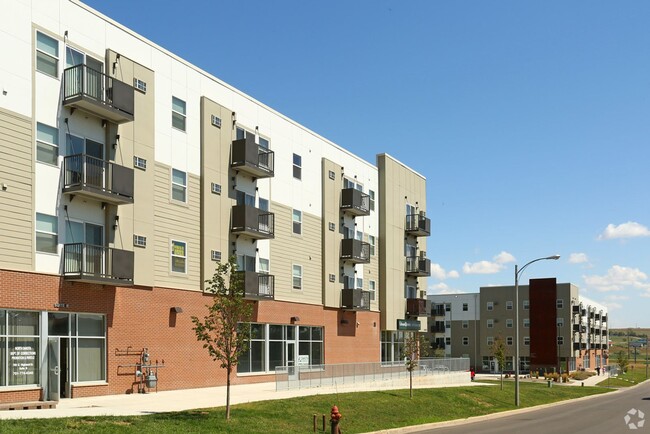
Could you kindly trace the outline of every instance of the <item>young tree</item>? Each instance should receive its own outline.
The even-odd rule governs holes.
[[[228,263],[218,263],[215,273],[211,279],[206,281],[208,285],[206,291],[213,293],[212,304],[206,305],[208,312],[201,320],[193,315],[192,320],[198,341],[204,341],[203,346],[208,352],[214,361],[220,362],[220,367],[225,368],[227,373],[226,406],[226,419],[230,419],[230,387],[232,370],[237,366],[240,355],[247,351],[250,334],[250,327],[242,327],[242,323],[247,323],[251,321],[253,310],[252,305],[245,300],[243,283],[240,274],[236,272],[236,267],[235,257],[230,257]]]
[[[628,359],[623,351],[619,351],[617,355],[617,357],[616,361],[618,365],[620,370],[622,373],[626,373],[628,369],[629,359]]]
[[[496,359],[499,366],[501,384],[500,385],[502,391],[503,389],[503,371],[508,353],[507,347],[502,337],[498,336],[494,340],[492,344],[489,348],[491,355]]]
[[[409,373],[410,399],[413,395],[412,380],[413,372],[418,366],[420,358],[428,356],[429,343],[422,334],[415,332],[407,336],[405,340],[402,355],[405,359],[406,368]]]

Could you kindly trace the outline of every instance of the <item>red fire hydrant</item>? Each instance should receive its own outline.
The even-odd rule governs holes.
[[[342,417],[342,415],[339,411],[337,405],[333,405],[331,411],[330,419],[331,427],[331,434],[339,434],[341,433],[339,425],[339,422]]]

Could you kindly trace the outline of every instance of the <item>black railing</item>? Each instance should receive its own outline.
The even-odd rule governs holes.
[[[359,288],[342,288],[342,300],[341,305],[343,309],[352,310],[370,310],[370,291],[365,291]]]
[[[274,299],[274,275],[249,271],[240,271],[241,281],[243,285],[244,289],[245,298],[254,299]]]
[[[411,298],[407,298],[407,305],[406,314],[414,316],[424,316],[427,314],[426,303],[426,299]]]
[[[274,177],[274,152],[269,149],[255,143],[255,136],[251,134],[245,138],[236,140],[232,142],[231,157],[232,162],[231,167],[244,171],[258,178]]]
[[[119,284],[132,284],[134,273],[134,253],[130,251],[82,243],[64,244],[63,257],[63,274],[66,279],[102,283],[109,281],[115,282]]]
[[[407,257],[405,265],[405,272],[412,275],[419,276],[430,276],[431,260],[424,257],[418,256],[411,257]]]
[[[417,236],[430,236],[430,219],[423,214],[410,214],[406,216],[405,231]]]
[[[64,70],[63,81],[63,105],[73,104],[81,99],[95,103],[98,110],[97,114],[103,117],[105,116],[117,122],[132,120],[134,115],[134,91],[132,86],[113,78],[84,64],[80,64]],[[92,105],[84,105],[84,109],[92,111]],[[104,113],[107,107],[112,113]]]
[[[84,191],[103,200],[110,202],[114,199],[116,203],[133,203],[134,187],[134,173],[133,169],[85,154],[78,154],[65,157],[63,166],[64,176],[63,192],[68,193],[73,193]]]
[[[232,220],[231,231],[234,233],[243,233],[257,239],[263,239],[274,238],[274,213],[261,210],[249,205],[235,205],[232,209]]]
[[[444,306],[437,306],[433,308],[432,307],[431,312],[432,316],[444,316],[446,315]]]
[[[342,190],[341,197],[341,209],[355,215],[361,216],[370,214],[370,198],[368,194],[366,194],[359,190],[352,188],[347,188]]]
[[[356,263],[370,263],[370,247],[369,243],[363,242],[359,240],[353,239],[343,239],[341,242],[341,259]]]

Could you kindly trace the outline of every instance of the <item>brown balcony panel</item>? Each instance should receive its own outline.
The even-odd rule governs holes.
[[[412,276],[419,277],[423,277],[430,276],[431,263],[430,259],[419,257],[407,257],[406,260],[405,271],[407,275]]]
[[[114,123],[119,124],[134,121],[134,90],[132,86],[94,70],[85,65],[77,65],[64,70],[63,79],[63,105],[68,107],[77,108],[100,118],[109,120]]]
[[[63,193],[77,195],[116,205],[129,204],[134,203],[134,169],[84,154],[76,154],[64,158],[63,170],[64,178]]]
[[[368,194],[366,194],[359,190],[352,188],[347,188],[342,190],[341,195],[341,210],[355,216],[368,216],[370,213],[370,199]]]
[[[239,171],[245,172],[255,178],[266,178],[274,176],[274,152],[255,143],[255,135],[249,135],[244,139],[240,139],[232,142],[231,153],[231,167]]]
[[[410,234],[416,236],[430,236],[430,219],[425,216],[421,214],[411,214],[406,216],[405,231]]]
[[[239,235],[244,235],[254,239],[274,239],[274,214],[248,205],[236,205],[232,207],[231,228],[232,233]]]
[[[274,275],[249,271],[242,271],[237,273],[239,273],[241,277],[245,296],[246,299],[262,300],[274,300]]]
[[[64,279],[69,280],[90,283],[108,284],[122,286],[133,286],[134,266],[134,252],[102,246],[98,246],[82,243],[64,244],[63,258],[64,264],[63,271]]]
[[[361,311],[370,310],[370,292],[357,288],[342,288],[342,300],[341,305],[343,310]]]
[[[413,316],[426,316],[427,314],[426,303],[426,299],[410,298],[407,301],[407,309],[406,314]]]
[[[343,239],[341,242],[341,260],[342,260],[354,263],[370,263],[370,244],[354,239]]]

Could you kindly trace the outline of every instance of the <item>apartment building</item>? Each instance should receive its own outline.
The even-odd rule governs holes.
[[[405,333],[426,330],[425,278],[431,273],[425,247],[431,221],[426,217],[426,179],[387,154],[380,154],[373,165],[76,0],[14,0],[0,18],[0,44],[11,61],[0,64],[0,241],[5,248],[0,260],[0,402],[36,400],[225,385],[225,374],[196,340],[190,318],[206,314],[205,281],[213,275],[216,263],[236,255],[247,298],[254,305],[250,349],[240,360],[234,383],[273,381],[275,367],[398,360]]]
[[[519,285],[519,330],[520,370],[525,371],[571,371],[582,368],[593,370],[597,367],[606,365],[608,356],[608,313],[605,307],[580,295],[578,286],[568,283],[557,283],[555,278],[529,280],[529,285]],[[515,338],[514,286],[480,287],[480,293],[462,294],[428,295],[432,310],[428,322],[428,333],[433,349],[443,349],[447,357],[469,357],[471,366],[480,372],[498,372],[502,369],[509,371],[514,371]],[[505,367],[499,367],[490,348],[498,337],[505,342],[508,355]]]

